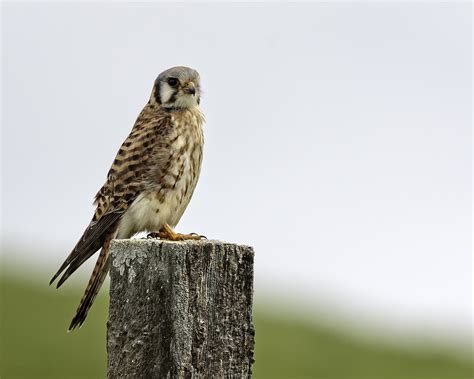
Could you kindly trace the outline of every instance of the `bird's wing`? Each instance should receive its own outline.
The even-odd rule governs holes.
[[[104,245],[107,235],[111,228],[116,227],[120,219],[131,204],[145,187],[147,174],[153,164],[152,160],[156,155],[155,149],[158,141],[170,126],[169,115],[165,112],[152,112],[146,106],[139,116],[131,132],[120,148],[108,174],[106,182],[96,195],[94,202],[97,206],[93,219],[72,251],[51,280],[50,284],[54,282],[61,273],[66,270],[58,282],[57,287],[61,286],[68,277],[93,254]]]

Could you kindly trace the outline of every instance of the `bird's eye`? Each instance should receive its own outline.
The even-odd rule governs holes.
[[[169,78],[167,81],[168,84],[172,87],[176,87],[178,83],[178,80],[175,78]]]

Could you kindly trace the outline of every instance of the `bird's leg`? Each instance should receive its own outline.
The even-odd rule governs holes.
[[[186,234],[176,233],[168,224],[164,224],[160,231],[157,234],[160,239],[167,240],[175,241],[192,240],[197,240],[206,239],[206,237],[195,234],[197,233]]]

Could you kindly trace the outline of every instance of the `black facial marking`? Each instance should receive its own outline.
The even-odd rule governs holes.
[[[169,98],[168,102],[173,104],[176,101],[177,97],[177,92],[174,92],[170,99]]]
[[[155,86],[155,90],[154,94],[155,100],[157,103],[161,105],[161,101],[160,92],[161,86],[160,82],[156,82]]]

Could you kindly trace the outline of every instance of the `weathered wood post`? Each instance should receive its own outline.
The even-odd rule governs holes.
[[[117,240],[112,242],[110,273],[110,305],[107,338],[108,364],[108,378],[251,378],[254,348],[254,330],[252,321],[253,269],[254,252],[251,247],[207,240],[200,241],[170,242],[151,239],[137,240]]]

